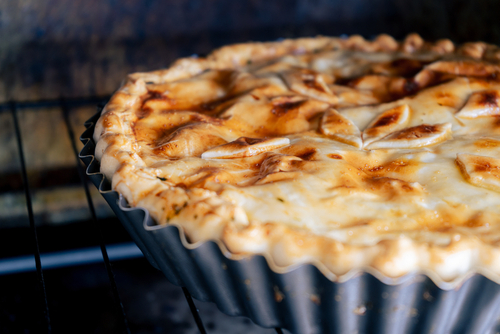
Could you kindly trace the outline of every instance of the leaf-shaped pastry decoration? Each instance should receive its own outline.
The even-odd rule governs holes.
[[[220,132],[221,127],[217,124],[198,122],[197,123],[187,124],[188,125],[182,124],[179,128],[169,135],[167,137],[158,139],[157,145],[154,149],[154,153],[160,156],[172,158],[180,158],[188,156],[198,156],[206,150],[210,148],[225,144],[227,142],[223,137]],[[187,115],[185,117],[187,120]]]
[[[298,69],[285,72],[282,75],[285,81],[291,90],[303,95],[307,96],[332,104],[338,103],[338,97],[333,94],[327,84],[330,82],[325,82],[328,78],[311,70],[304,69],[296,70]]]
[[[425,68],[437,72],[446,73],[458,76],[478,76],[485,77],[495,75],[500,73],[500,66],[490,63],[471,60],[447,61],[437,61],[432,63]]]
[[[408,122],[410,114],[410,110],[408,105],[405,104],[385,111],[374,119],[363,132],[363,140],[364,146],[366,146],[373,142],[383,138],[393,132],[404,128]]]
[[[451,123],[445,123],[439,124],[430,125],[424,124],[417,126],[404,129],[391,134],[378,141],[372,143],[364,148],[369,149],[397,148],[401,149],[410,148],[417,148],[437,144],[452,138],[451,131],[452,126]]]
[[[462,153],[457,155],[456,162],[466,180],[474,185],[495,191],[500,192],[500,159],[484,156]]]
[[[500,115],[500,91],[496,90],[486,90],[484,91],[476,92],[471,95],[468,100],[464,107],[456,114],[456,117],[469,119],[481,117],[496,116]]]
[[[320,128],[321,133],[341,142],[360,148],[362,147],[361,133],[357,126],[350,120],[344,116],[334,109],[328,109],[324,114],[321,121]]]
[[[253,156],[289,145],[291,141],[287,138],[280,138],[260,139],[241,137],[235,141],[215,147],[205,152],[200,156],[204,159],[225,159],[247,157]]]

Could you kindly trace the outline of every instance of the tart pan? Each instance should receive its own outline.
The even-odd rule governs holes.
[[[185,287],[197,300],[214,302],[222,312],[232,316],[244,316],[263,327],[281,327],[298,334],[317,333],[361,334],[366,333],[389,333],[393,334],[410,333],[496,333],[500,331],[500,285],[480,274],[472,273],[456,284],[451,285],[441,281],[431,273],[414,273],[395,279],[386,277],[370,268],[350,272],[342,277],[329,277],[315,265],[305,264],[282,268],[271,268],[264,256],[256,255],[239,258],[228,252],[222,243],[212,241],[190,244],[181,229],[175,225],[155,225],[147,210],[139,207],[130,208],[123,196],[112,190],[110,184],[100,172],[99,162],[94,158],[95,146],[93,139],[94,126],[101,113],[101,109],[85,123],[87,129],[80,138],[84,145],[79,157],[87,167],[86,173],[105,199],[150,263],[164,274],[171,283]]]

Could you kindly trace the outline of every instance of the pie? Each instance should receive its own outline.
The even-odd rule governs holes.
[[[190,243],[216,240],[235,258],[256,254],[264,255],[273,269],[278,271],[299,263],[312,263],[325,273],[338,279],[352,270],[370,268],[388,277],[398,277],[414,271],[425,272],[444,281],[454,281],[471,272],[480,272],[498,281],[500,277],[500,47],[478,42],[455,46],[450,40],[427,42],[413,33],[400,42],[385,34],[371,41],[355,36],[344,38],[321,37],[232,45],[220,48],[205,58],[190,57],[178,60],[169,69],[131,74],[105,107],[95,129],[96,156],[106,177],[131,206],[146,208],[157,224],[175,224],[181,227]]]

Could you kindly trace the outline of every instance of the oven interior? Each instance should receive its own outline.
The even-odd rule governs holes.
[[[193,301],[186,290],[169,283],[160,272],[149,265],[95,188],[85,177],[84,168],[78,157],[82,145],[78,139],[84,128],[83,123],[96,112],[96,105],[105,103],[127,73],[164,68],[177,58],[194,54],[202,55],[221,45],[252,40],[275,40],[281,38],[322,35],[362,34],[367,39],[384,32],[399,38],[416,31],[427,39],[451,38],[455,43],[478,39],[500,45],[500,3],[495,1],[447,1],[357,0],[348,2],[319,0],[271,1],[190,0],[148,1],[73,1],[34,2],[21,0],[0,3],[0,181],[0,333],[281,333],[281,329],[263,329],[244,318],[232,318],[223,314],[212,304]]]

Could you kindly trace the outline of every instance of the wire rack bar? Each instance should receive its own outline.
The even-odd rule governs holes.
[[[45,100],[25,101],[15,101],[16,109],[21,109],[32,108],[36,109],[40,108],[61,107],[61,100]],[[65,105],[69,107],[75,107],[89,105],[96,105],[104,101],[109,100],[110,96],[103,96],[99,97],[75,98],[69,98],[64,100]],[[0,112],[10,111],[12,103],[0,103]]]
[[[57,252],[43,253],[40,254],[42,267],[44,270],[68,267],[71,266],[84,265],[96,263],[100,263],[103,259],[100,247],[90,247]],[[14,274],[32,271],[36,271],[35,261],[33,256],[18,256],[10,258],[0,259],[0,275],[5,275]],[[134,242],[127,243],[113,244],[106,247],[110,261],[114,261],[126,259],[130,259],[143,257],[143,254]]]
[[[21,171],[27,206],[29,222],[34,241],[34,251],[35,263],[39,287],[43,295],[43,313],[47,327],[47,333],[51,333],[52,331],[47,297],[44,278],[42,269],[41,262],[38,238],[34,220],[32,200],[27,174],[21,133],[17,115],[17,104],[13,102],[9,104],[13,120],[21,167]]]
[[[97,217],[88,185],[86,181],[84,170],[79,159],[78,152],[75,140],[75,136],[73,128],[69,119],[69,107],[65,100],[60,100],[59,104],[66,127],[73,151],[75,156],[77,169],[84,189],[89,209],[90,210],[94,227],[98,232],[99,243],[105,266],[111,286],[113,296],[116,306],[117,312],[120,318],[122,326],[123,326],[122,331],[129,334],[131,333],[125,313],[123,305],[120,298],[114,274],[112,270],[111,265],[104,241],[102,231],[97,221]]]
[[[205,329],[201,318],[199,314],[199,311],[194,303],[194,301],[188,290],[184,287],[182,287],[182,289],[184,293],[186,299],[197,326],[199,330],[200,334],[207,334],[206,330]]]

